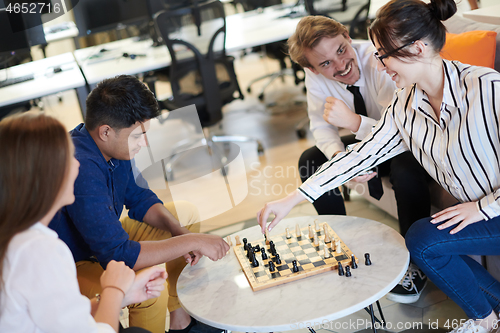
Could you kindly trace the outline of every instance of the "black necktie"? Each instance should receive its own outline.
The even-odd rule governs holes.
[[[363,116],[367,116],[366,107],[362,96],[359,90],[359,87],[355,86],[347,86],[347,90],[348,90],[353,94],[354,98],[354,107],[356,113]],[[382,185],[380,175],[377,174],[377,176],[368,181],[368,186],[370,195],[374,198],[378,200],[382,197],[384,191]]]

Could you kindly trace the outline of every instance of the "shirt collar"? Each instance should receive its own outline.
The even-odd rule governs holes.
[[[86,128],[85,124],[81,123],[77,128],[86,138],[89,142],[89,144],[88,148],[92,150],[95,153],[102,157],[102,161],[112,170],[114,170],[119,166],[120,162],[120,161],[114,158],[111,158],[110,161],[106,161],[106,160],[102,154],[94,140]]]
[[[360,74],[360,76],[359,78],[352,86],[363,87],[365,86],[365,77],[361,66],[361,62],[360,58],[358,54],[358,50],[357,49],[353,47],[355,53],[358,66]],[[342,87],[343,85],[344,89],[347,89],[348,86],[350,86],[352,85],[349,85],[342,83]]]
[[[44,225],[40,222],[37,222],[28,229],[37,230],[45,234],[55,238],[58,238],[58,234],[55,231]]]

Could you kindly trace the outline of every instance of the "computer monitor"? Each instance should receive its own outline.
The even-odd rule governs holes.
[[[147,22],[149,16],[147,0],[71,0],[76,24],[79,31],[79,35],[83,36],[114,29],[120,29],[128,25],[135,25]]]
[[[12,14],[0,8],[0,55],[4,55],[10,53],[14,54],[16,50],[29,49],[30,45],[25,27],[25,25],[21,14]]]

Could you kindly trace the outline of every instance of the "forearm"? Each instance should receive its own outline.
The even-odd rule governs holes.
[[[101,299],[98,305],[94,318],[97,322],[108,323],[117,333],[119,326],[119,317],[121,308],[121,304],[124,296],[120,290],[113,288],[105,288],[101,293]]]
[[[163,204],[158,203],[150,207],[150,208],[145,215],[143,220],[148,224],[159,229],[163,230],[170,231],[173,236],[181,235],[189,232],[186,228],[181,226],[178,220],[167,210]]]
[[[133,268],[136,271],[146,267],[164,263],[178,258],[191,251],[199,251],[199,241],[195,234],[186,234],[167,239],[156,241],[143,241],[139,242],[141,246],[140,252],[136,262]]]

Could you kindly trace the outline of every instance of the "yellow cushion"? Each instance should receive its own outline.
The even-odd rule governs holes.
[[[496,37],[497,33],[493,31],[474,30],[458,34],[446,33],[446,42],[440,54],[444,59],[451,60],[457,60],[465,64],[494,68],[496,48]]]

